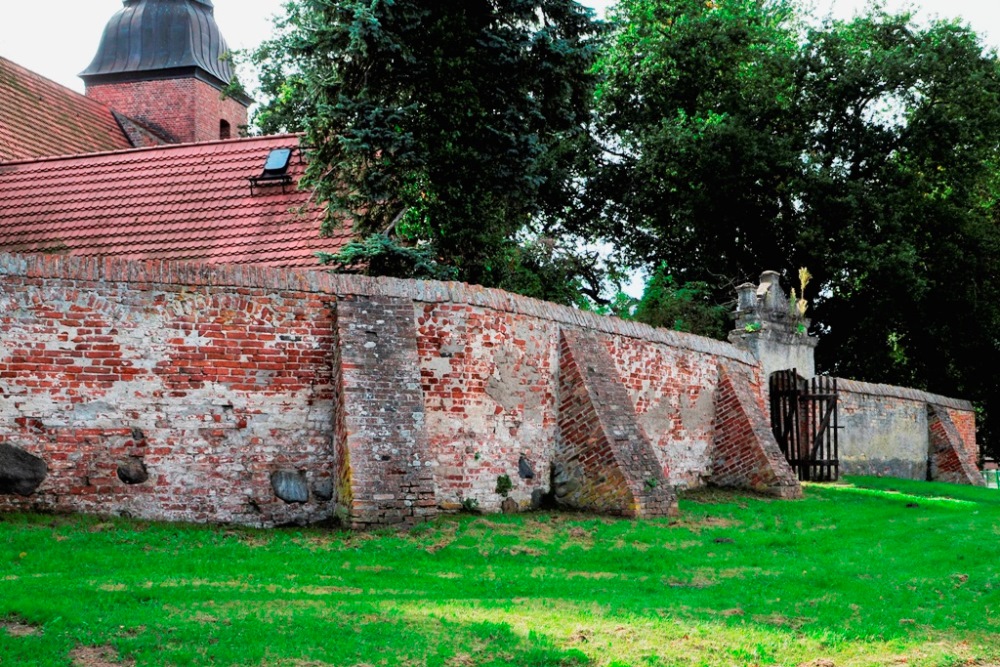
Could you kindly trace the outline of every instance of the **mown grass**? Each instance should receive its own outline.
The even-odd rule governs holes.
[[[419,666],[631,667],[754,665],[935,665],[986,665],[1000,658],[1000,491],[860,477],[843,486],[807,486],[805,501],[784,502],[712,491],[683,498],[681,520],[630,521],[566,514],[445,518],[407,534],[354,534],[316,530],[255,531],[76,517],[9,515],[0,517],[0,666],[142,664],[146,665]]]

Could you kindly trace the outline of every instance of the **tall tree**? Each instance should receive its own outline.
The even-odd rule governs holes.
[[[981,372],[983,365],[1000,363],[998,284],[1000,257],[998,166],[1000,162],[1000,64],[969,28],[949,21],[918,26],[908,14],[891,15],[877,10],[849,21],[827,21],[808,28],[783,0],[620,0],[610,47],[600,62],[604,81],[599,92],[602,135],[614,157],[592,193],[603,209],[606,233],[625,239],[630,257],[651,266],[661,263],[682,281],[703,281],[722,289],[731,278],[750,279],[769,267],[793,275],[803,265],[816,276],[815,331],[824,337],[818,350],[820,367],[843,376],[904,384],[977,399],[1000,413],[1000,381]]]
[[[947,21],[916,28],[910,16],[877,14],[844,23],[835,23],[810,31],[796,67],[802,82],[798,108],[813,123],[800,191],[805,220],[795,258],[816,268],[826,288],[815,312],[826,336],[818,352],[821,365],[841,374],[923,387],[933,391],[970,397],[1000,414],[1000,381],[980,372],[1000,361],[1000,347],[993,332],[1000,321],[997,268],[1000,264],[1000,229],[997,225],[1000,128],[1000,64],[970,29]],[[1000,441],[984,436],[991,449],[1000,451]]]
[[[362,260],[368,271],[376,274],[450,276],[485,285],[532,285],[533,262],[550,256],[519,244],[519,234],[544,232],[557,223],[578,196],[576,182],[596,151],[591,135],[594,78],[592,73],[601,27],[587,8],[569,0],[292,0],[277,37],[255,52],[267,101],[257,119],[262,130],[302,130],[311,155],[305,181],[329,207],[331,226],[347,215],[353,221],[357,239],[340,260]],[[546,270],[583,266],[549,261]]]
[[[797,46],[790,1],[623,0],[615,7],[613,39],[600,64],[602,79],[598,93],[601,134],[611,158],[589,194],[600,217],[585,222],[598,225],[608,237],[620,239],[627,258],[652,268],[661,265],[680,282],[746,278],[759,272],[758,266],[784,262],[789,252],[788,232],[796,205],[785,184],[795,177],[804,134],[792,112],[794,79],[791,65]]]

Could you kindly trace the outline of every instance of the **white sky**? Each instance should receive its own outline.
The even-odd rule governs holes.
[[[0,54],[51,79],[80,91],[84,88],[76,75],[88,66],[94,55],[106,22],[123,5],[122,0],[0,0]],[[252,48],[269,35],[272,24],[271,17],[281,12],[283,0],[214,0],[216,18],[230,47],[235,49]],[[959,17],[969,23],[993,46],[1000,46],[1000,3],[995,0],[915,0],[911,2],[888,0],[890,10],[913,5],[921,16],[951,18]],[[864,5],[864,0],[811,0],[822,15],[832,10],[837,17],[848,17]],[[600,10],[611,4],[611,0],[583,0],[585,4]]]

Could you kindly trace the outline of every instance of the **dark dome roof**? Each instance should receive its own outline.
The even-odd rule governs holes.
[[[88,68],[80,75],[88,84],[156,78],[194,73],[198,77],[221,88],[229,84],[233,77],[228,48],[214,17],[214,7],[211,0],[124,0],[124,7],[111,18],[106,27],[96,56]]]

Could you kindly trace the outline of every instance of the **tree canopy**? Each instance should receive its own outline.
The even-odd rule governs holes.
[[[292,0],[277,37],[263,45],[255,55],[267,101],[257,118],[262,131],[301,130],[311,151],[306,183],[331,210],[330,225],[347,216],[353,221],[357,239],[339,259],[344,262],[361,261],[369,272],[386,275],[452,277],[489,286],[511,284],[527,289],[539,283],[536,264],[542,260],[564,286],[583,265],[554,258],[545,245],[524,245],[524,236],[544,236],[548,226],[557,225],[578,196],[576,181],[597,154],[589,130],[592,117],[595,62],[601,29],[591,12],[572,0],[337,0]],[[538,295],[553,298],[562,294],[545,279]]]
[[[763,269],[776,269],[790,275],[804,265],[815,275],[819,293],[812,311],[815,332],[823,337],[817,356],[820,369],[846,377],[914,386],[1000,405],[1000,382],[977,370],[1000,362],[995,326],[1000,323],[996,271],[1000,266],[997,195],[1000,136],[1000,78],[997,59],[968,27],[950,21],[918,25],[909,14],[888,14],[876,9],[850,20],[803,24],[787,0],[621,0],[613,19],[614,33],[601,62],[602,83],[598,93],[601,134],[613,156],[589,192],[603,213],[595,219],[605,235],[623,238],[622,255],[647,266],[661,263],[681,281],[704,281],[723,299],[733,280],[753,279]]]
[[[347,215],[357,238],[337,259],[383,275],[450,277],[569,303],[583,290],[596,297],[603,272],[582,242],[608,242],[620,266],[645,268],[653,276],[637,312],[643,319],[703,332],[719,332],[717,305],[731,300],[732,286],[773,268],[793,277],[804,266],[814,275],[813,334],[820,336],[819,369],[857,379],[901,384],[974,399],[1000,415],[1000,380],[980,369],[1000,367],[1000,277],[1000,63],[968,27],[954,22],[917,23],[908,13],[891,14],[875,8],[848,21],[806,19],[794,0],[620,0],[605,27],[572,0],[291,0],[277,36],[256,52],[266,102],[257,119],[263,131],[302,130],[311,154],[306,183],[330,208],[332,225]]]

